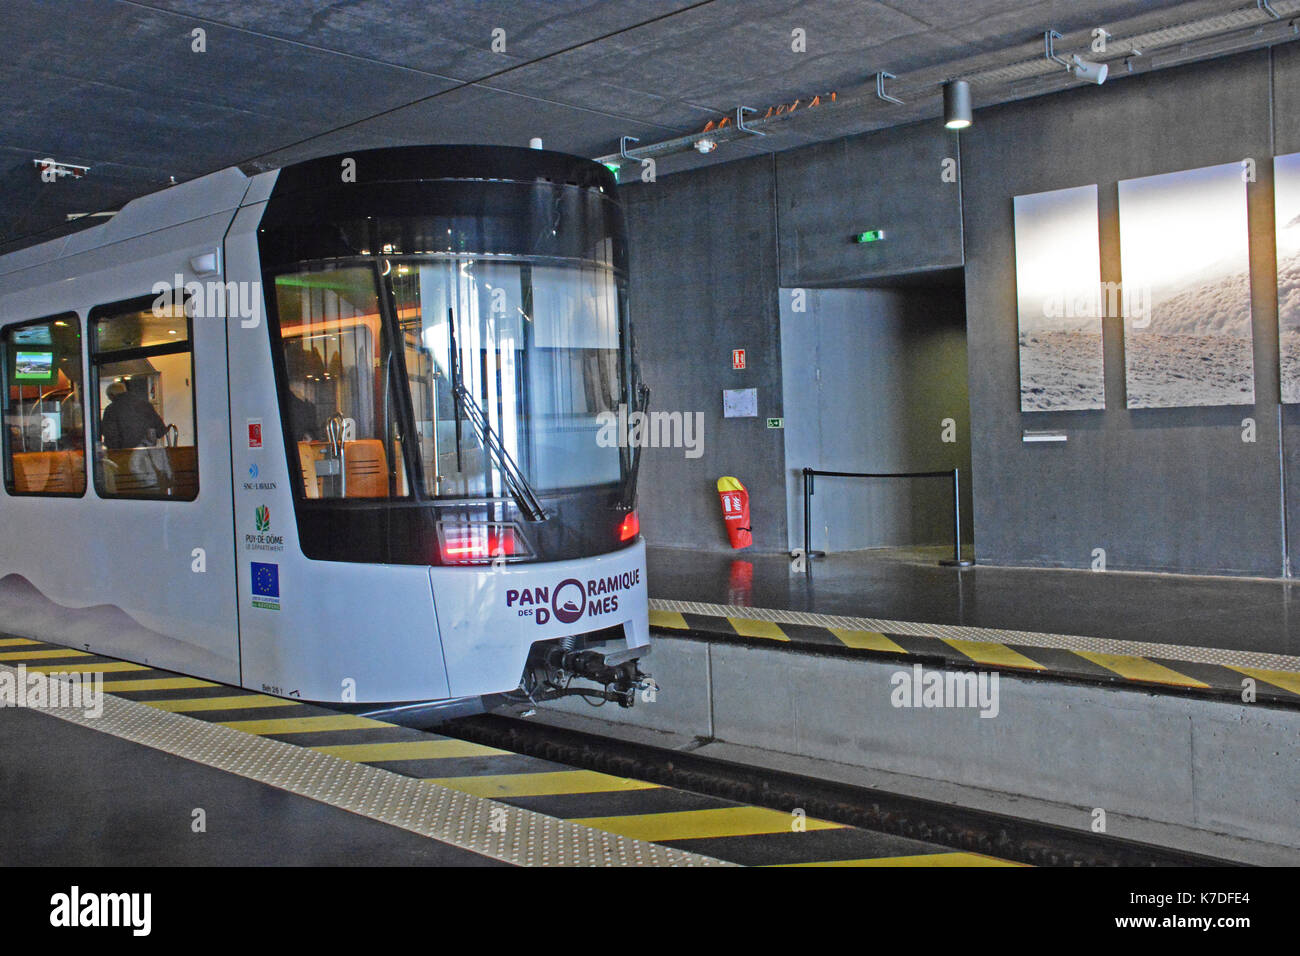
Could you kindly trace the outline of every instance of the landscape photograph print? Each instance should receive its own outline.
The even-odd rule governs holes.
[[[1287,403],[1300,403],[1300,152],[1274,158],[1275,197],[1281,386],[1282,402]]]
[[[1021,412],[1103,409],[1104,405],[1104,372],[1097,188],[1096,184],[1013,197],[1014,214]]]
[[[1251,405],[1255,402],[1246,189],[1243,166],[1233,163],[1123,181],[1118,184],[1124,317],[1127,408]]]

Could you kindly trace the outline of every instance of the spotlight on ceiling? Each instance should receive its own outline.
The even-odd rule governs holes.
[[[972,124],[972,107],[969,83],[964,80],[950,80],[943,84],[944,124],[947,129],[965,129]]]
[[[1065,67],[1075,78],[1100,85],[1104,83],[1108,74],[1108,65],[1086,60],[1073,53],[1068,60],[1054,52],[1054,41],[1063,37],[1058,31],[1050,30],[1044,32],[1044,51],[1046,58]]]
[[[1069,68],[1076,78],[1100,85],[1104,83],[1108,74],[1108,64],[1100,64],[1080,58],[1077,54],[1073,54],[1071,58],[1072,62]]]
[[[703,138],[695,141],[695,149],[702,154],[706,154],[714,151],[717,147],[716,141],[708,138]]]

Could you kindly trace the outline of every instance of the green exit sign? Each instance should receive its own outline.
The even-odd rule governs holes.
[[[783,418],[767,418],[767,428],[772,429],[780,429],[784,427],[784,422]]]
[[[883,230],[876,229],[862,232],[855,235],[853,240],[857,243],[867,243],[885,240],[885,234]]]

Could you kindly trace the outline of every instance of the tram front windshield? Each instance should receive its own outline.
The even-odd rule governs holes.
[[[626,399],[623,355],[624,297],[614,270],[599,263],[448,258],[395,260],[317,269],[276,277],[276,296],[293,419],[308,497],[410,497],[413,486],[434,499],[518,498],[518,477],[538,495],[619,484],[625,478],[626,452],[603,426]],[[378,446],[371,457],[388,467],[387,483],[331,482],[311,460],[330,442],[330,421],[340,423],[335,435],[350,442]],[[408,477],[403,459],[412,460],[421,474]]]

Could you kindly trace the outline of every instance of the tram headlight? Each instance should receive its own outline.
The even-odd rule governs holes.
[[[620,542],[631,540],[636,538],[639,533],[639,520],[637,512],[633,510],[626,515],[619,526],[618,531]]]

